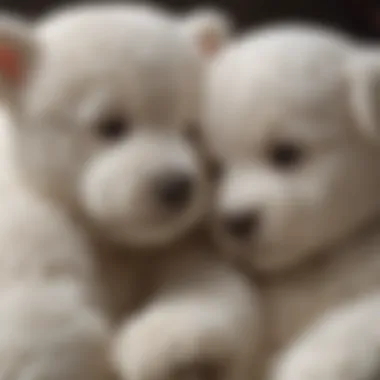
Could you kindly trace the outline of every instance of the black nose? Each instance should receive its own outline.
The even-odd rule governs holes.
[[[179,173],[171,173],[161,177],[156,181],[155,188],[158,200],[167,208],[177,210],[183,208],[190,200],[192,194],[193,186],[192,178],[185,174]]]
[[[255,232],[259,225],[259,217],[258,213],[250,213],[241,213],[234,215],[229,216],[225,221],[225,226],[228,232],[234,237],[238,239],[245,239],[249,237],[251,233]]]

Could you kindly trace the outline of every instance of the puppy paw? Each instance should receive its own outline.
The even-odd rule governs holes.
[[[236,337],[231,336],[231,329],[218,323],[212,316],[201,315],[201,310],[197,313],[183,313],[179,310],[169,312],[156,312],[148,314],[124,325],[119,334],[114,347],[114,357],[116,365],[123,379],[137,380],[221,380],[229,378],[229,372],[233,369],[235,356],[238,350],[235,345]]]
[[[84,304],[74,289],[70,289],[66,284],[50,286],[42,284],[29,286],[20,285],[0,291],[0,380],[22,379],[37,380],[109,380],[112,374],[108,356],[109,342],[109,330],[106,322],[96,311]]]
[[[306,332],[290,349],[280,356],[270,377],[273,380],[374,380],[380,372],[380,327],[379,323],[380,311],[380,303],[373,298],[373,302],[358,304],[351,308],[343,308],[334,313],[328,315],[324,318],[314,327]]]

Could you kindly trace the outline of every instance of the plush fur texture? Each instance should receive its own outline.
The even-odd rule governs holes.
[[[215,207],[215,235],[227,252],[250,268],[260,286],[267,331],[267,350],[263,362],[267,366],[274,354],[280,354],[271,378],[278,380],[350,380],[368,379],[378,371],[380,341],[378,324],[380,311],[377,293],[380,289],[380,148],[378,144],[380,120],[380,52],[376,48],[360,46],[335,32],[308,26],[284,25],[253,32],[235,42],[213,62],[207,81],[204,114],[204,139],[210,155],[219,165],[222,173]]]
[[[189,233],[203,218],[210,192],[208,179],[196,148],[185,136],[186,128],[197,122],[203,72],[213,55],[224,44],[229,25],[219,12],[205,10],[181,17],[148,6],[109,5],[69,9],[50,16],[34,26],[9,18],[0,21],[0,75],[4,99],[10,111],[8,117],[5,111],[0,186],[3,192],[0,223],[1,278],[4,301],[0,305],[7,309],[0,324],[0,379],[17,378],[60,380],[109,379],[112,369],[118,378],[132,380],[156,380],[185,377],[243,379],[248,375],[256,340],[259,312],[255,293],[243,277],[218,258],[208,238],[197,232]]]

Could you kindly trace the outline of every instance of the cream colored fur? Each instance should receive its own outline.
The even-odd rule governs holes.
[[[201,86],[205,66],[224,42],[228,25],[219,12],[203,11],[181,17],[147,6],[105,5],[64,10],[33,25],[6,17],[0,21],[0,74],[2,94],[9,111],[4,111],[0,177],[1,198],[0,209],[0,306],[4,311],[0,317],[0,380],[84,380],[107,379],[111,376],[131,380],[150,380],[218,377],[235,380],[247,378],[256,339],[259,313],[256,296],[247,281],[216,255],[208,238],[191,231],[203,218],[210,187],[200,158],[191,142],[184,137],[186,128],[197,121]],[[170,209],[157,198],[157,185],[174,173],[191,181],[191,194],[180,209]]]
[[[374,378],[380,368],[379,302],[380,290],[380,151],[378,143],[380,120],[380,52],[377,47],[361,46],[334,32],[306,26],[288,25],[259,30],[247,35],[234,43],[213,62],[207,82],[204,115],[204,139],[210,155],[223,169],[215,207],[215,234],[228,253],[247,266],[259,285],[262,297],[266,332],[266,350],[261,359],[272,380],[354,380]],[[270,364],[277,355],[273,369]]]

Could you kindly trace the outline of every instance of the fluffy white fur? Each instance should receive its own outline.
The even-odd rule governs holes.
[[[0,379],[67,380],[108,379],[113,368],[119,378],[131,380],[156,380],[185,377],[243,379],[247,376],[256,339],[258,313],[256,296],[244,279],[213,254],[213,246],[200,233],[176,243],[180,236],[198,223],[204,214],[209,185],[196,149],[184,136],[185,128],[197,121],[201,85],[205,66],[224,42],[228,25],[218,13],[205,11],[186,17],[175,16],[147,6],[108,5],[70,9],[50,16],[34,26],[8,17],[0,21],[0,75],[4,100],[9,108],[9,120],[4,110],[0,177],[1,199],[0,236],[1,308],[6,308],[0,319]],[[168,203],[167,184],[178,177],[190,182],[190,193],[177,204]],[[116,334],[113,345],[106,321],[110,322]]]
[[[47,200],[32,192],[28,191],[17,174],[10,156],[11,151],[9,143],[10,127],[11,123],[5,112],[1,110],[0,192],[1,196],[0,211],[0,379],[68,379],[66,378],[106,380],[111,376],[108,355],[111,333],[108,320],[99,306],[99,296],[94,271],[91,246],[78,226],[54,205]]]
[[[319,380],[368,379],[379,370],[379,298],[371,293],[380,291],[380,155],[378,142],[380,119],[380,52],[376,48],[359,46],[335,32],[306,26],[289,25],[270,28],[249,34],[233,44],[213,62],[207,82],[204,115],[204,139],[210,155],[222,168],[215,213],[215,233],[221,243],[236,259],[249,265],[261,287],[267,334],[266,340],[267,348],[265,364],[276,354],[281,354],[271,377],[277,380]]]

